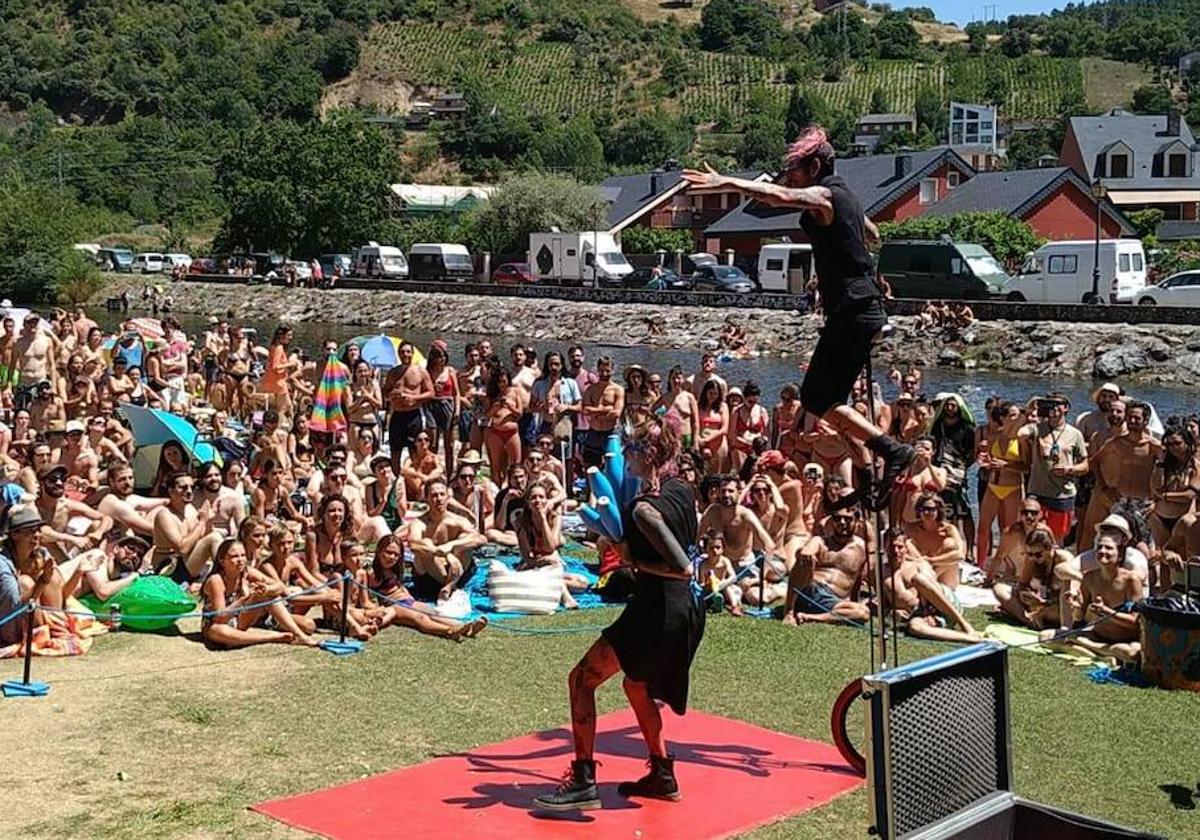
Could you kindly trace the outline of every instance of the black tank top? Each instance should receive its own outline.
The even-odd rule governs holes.
[[[801,213],[800,224],[812,243],[819,291],[824,309],[828,313],[836,312],[851,301],[861,301],[881,297],[881,291],[875,280],[874,264],[866,246],[863,208],[858,199],[839,175],[828,175],[818,180],[816,184],[825,187],[832,192],[833,220],[828,226],[821,225],[811,213]]]
[[[626,506],[623,512],[623,520],[626,524],[625,533],[631,559],[640,566],[647,566],[675,573],[680,572],[670,558],[663,558],[633,522],[632,510],[638,502],[645,501],[661,514],[667,526],[686,552],[696,544],[698,520],[696,514],[695,496],[690,485],[678,478],[668,478],[662,483],[659,495],[639,496]]]

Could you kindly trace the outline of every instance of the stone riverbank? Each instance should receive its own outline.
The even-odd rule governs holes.
[[[176,312],[197,315],[221,314],[233,320],[264,322],[283,321],[355,325],[401,334],[410,330],[497,336],[502,347],[511,338],[564,345],[570,342],[671,347],[717,347],[724,324],[729,320],[743,327],[751,354],[802,355],[816,342],[819,317],[761,309],[603,304],[511,297],[481,297],[425,292],[289,289],[279,287],[189,283],[170,284],[168,290]],[[914,318],[893,317],[894,332],[880,346],[875,366],[914,365],[1011,372],[1017,374],[1104,379],[1118,378],[1187,386],[1200,385],[1200,331],[1194,326],[995,321],[979,322],[961,333],[917,331]],[[144,283],[125,278],[113,280],[91,303],[97,307],[126,289],[136,309]]]

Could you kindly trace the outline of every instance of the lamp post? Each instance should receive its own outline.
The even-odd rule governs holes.
[[[1091,193],[1095,201],[1095,227],[1094,260],[1092,275],[1092,285],[1091,302],[1099,304],[1102,300],[1099,293],[1100,281],[1100,251],[1102,202],[1106,195],[1106,187],[1098,176],[1091,184]]]

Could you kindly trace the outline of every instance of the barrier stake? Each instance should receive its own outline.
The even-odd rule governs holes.
[[[338,641],[328,640],[322,642],[320,647],[328,652],[341,656],[349,655],[361,652],[363,645],[361,641],[353,639],[347,641],[346,634],[346,629],[348,621],[349,597],[351,578],[349,572],[343,573],[342,584],[343,590],[341,608],[340,637]]]
[[[26,605],[25,642],[23,673],[23,679],[20,683],[13,679],[2,684],[2,691],[5,697],[42,697],[49,693],[49,685],[44,682],[31,682],[32,641],[34,621],[34,609],[32,603]]]

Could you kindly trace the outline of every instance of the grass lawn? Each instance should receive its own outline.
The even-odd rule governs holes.
[[[214,837],[292,838],[305,836],[245,810],[256,801],[326,786],[566,723],[565,673],[595,637],[592,633],[528,636],[491,629],[475,642],[457,646],[402,630],[388,630],[359,656],[342,659],[313,651],[272,646],[216,654],[185,638],[121,633],[99,639],[89,655],[73,660],[37,660],[33,673],[53,686],[49,698],[0,701],[7,773],[0,791],[0,836],[101,838]],[[1092,685],[1079,670],[1055,660],[1015,651],[1011,657],[1016,783],[1021,795],[1178,838],[1200,837],[1200,811],[1177,810],[1160,786],[1181,785],[1194,791],[1200,779],[1200,698],[1189,694]],[[692,703],[698,708],[809,738],[828,740],[828,710],[839,688],[866,669],[866,634],[846,628],[802,627],[720,616],[711,620],[694,672]],[[867,798],[860,790],[814,812],[755,831],[752,838],[845,838],[866,836]],[[614,612],[600,610],[523,622],[525,626],[592,627],[608,622]],[[616,680],[601,690],[601,712],[618,708],[624,699]],[[937,653],[940,646],[901,640],[903,660]],[[20,676],[20,662],[0,662],[0,680]]]

